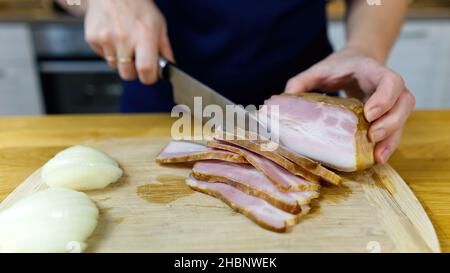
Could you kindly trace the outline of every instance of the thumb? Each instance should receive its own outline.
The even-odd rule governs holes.
[[[305,71],[292,78],[288,81],[285,89],[285,93],[291,94],[295,94],[307,92],[315,89],[319,89],[322,83],[325,78],[324,74],[319,71],[315,66]]]
[[[159,46],[161,55],[171,62],[175,64],[175,60],[172,48],[168,36],[167,30],[165,27],[161,33],[161,36],[159,40],[160,42]]]

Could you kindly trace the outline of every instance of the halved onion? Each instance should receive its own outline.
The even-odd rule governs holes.
[[[66,189],[49,189],[32,194],[19,201],[11,207],[0,213],[0,252],[50,253],[61,252],[82,252],[87,246],[86,242],[87,238],[91,235],[97,225],[99,214],[99,210],[86,194]]]
[[[67,149],[59,153],[47,163],[44,166],[42,170],[42,179],[52,188],[66,188],[81,191],[102,189],[115,182],[122,176],[123,172],[116,161],[104,153],[92,148],[85,146],[79,145]]]

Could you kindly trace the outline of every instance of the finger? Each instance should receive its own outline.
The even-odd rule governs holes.
[[[159,47],[161,55],[171,62],[175,64],[175,60],[173,52],[168,35],[167,30],[168,29],[164,29],[161,34]]]
[[[289,94],[295,94],[302,93],[316,89],[320,88],[321,84],[326,78],[326,73],[320,67],[316,65],[292,78],[288,82],[284,91]]]
[[[387,162],[400,143],[401,137],[403,132],[402,129],[400,129],[396,131],[390,136],[376,145],[374,153],[376,163],[381,164],[383,164]]]
[[[139,78],[140,81],[145,84],[152,84],[157,81],[158,77],[158,70],[157,66],[158,56],[158,41],[154,39],[154,36],[148,34],[144,34],[142,38],[138,43],[136,47],[136,66]]]
[[[376,91],[374,93],[367,102],[364,110],[366,118],[369,122],[371,122],[379,118],[389,111],[397,101],[399,97],[402,93],[405,88],[405,84],[403,80],[399,75],[394,72],[388,70],[381,77],[377,85]]]
[[[88,33],[85,37],[85,40],[96,53],[98,55],[102,57],[104,57],[104,55],[102,47],[100,43],[99,44],[99,40],[96,36],[92,35],[88,35]]]
[[[96,43],[90,43],[91,48],[96,52],[96,54],[103,58],[105,56],[105,52],[104,54],[103,49],[100,44]]]
[[[104,34],[101,41],[102,49],[104,56],[104,58],[113,69],[117,69],[117,55],[113,40],[111,36],[107,34]]]
[[[137,78],[137,72],[135,66],[134,59],[133,61],[134,55],[134,48],[127,43],[124,38],[121,38],[117,44],[117,54],[118,70],[120,75],[122,79],[127,81],[136,80]]]
[[[369,131],[369,135],[372,141],[379,142],[385,139],[391,135],[400,128],[403,127],[410,114],[413,110],[415,106],[415,100],[413,95],[409,91],[405,90],[397,101],[393,108],[385,115],[376,121],[371,127]]]

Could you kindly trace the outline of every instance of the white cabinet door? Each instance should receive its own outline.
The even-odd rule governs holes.
[[[0,25],[0,115],[35,115],[44,114],[41,91],[39,85],[37,68],[35,63],[35,59],[30,28],[25,24],[9,24],[5,23]]]
[[[422,109],[427,108],[450,108],[450,21],[445,20],[437,21],[429,20],[427,21],[408,21],[404,27],[398,41],[393,50],[388,63],[389,67],[401,74],[410,89],[417,98],[417,107]],[[342,48],[345,44],[345,36],[344,25],[339,22],[333,22],[330,26],[330,38],[336,49]]]

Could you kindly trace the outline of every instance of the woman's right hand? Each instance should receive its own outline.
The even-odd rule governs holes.
[[[152,84],[158,80],[158,59],[160,54],[174,63],[174,58],[167,32],[167,27],[165,19],[153,0],[88,0],[85,22],[85,39],[98,54],[107,60],[111,67],[118,70],[122,79],[127,80],[134,80],[138,78],[143,84]]]

